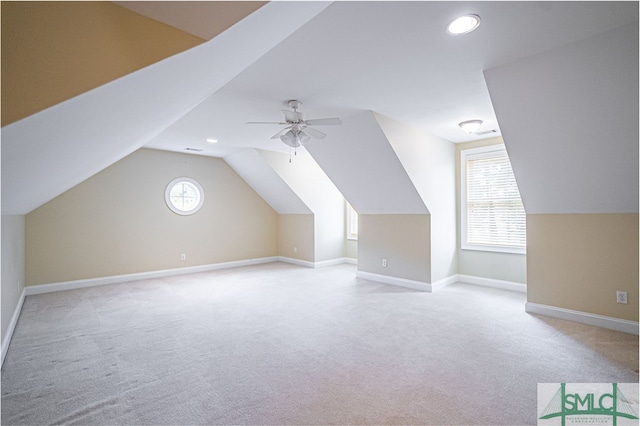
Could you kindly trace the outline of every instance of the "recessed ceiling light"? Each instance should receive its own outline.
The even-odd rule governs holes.
[[[464,131],[471,134],[476,132],[482,124],[482,120],[468,120],[470,121],[466,121],[459,123],[459,125],[462,129]]]
[[[212,138],[208,138],[205,140],[209,143],[216,143],[219,141],[217,140]]]
[[[459,35],[468,33],[476,29],[480,24],[480,17],[477,15],[471,14],[459,17],[450,22],[447,28],[447,33],[454,35]]]

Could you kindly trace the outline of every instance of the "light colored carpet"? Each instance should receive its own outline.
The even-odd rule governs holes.
[[[27,297],[2,372],[2,424],[492,424],[536,424],[537,382],[638,382],[638,337],[631,335],[524,313],[525,294],[460,284],[429,294],[356,279],[354,265],[310,269],[279,263],[269,264]]]

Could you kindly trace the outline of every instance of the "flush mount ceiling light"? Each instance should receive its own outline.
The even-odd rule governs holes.
[[[463,131],[464,131],[471,134],[476,132],[482,124],[484,122],[481,120],[468,120],[470,121],[466,121],[459,123],[459,125]]]
[[[477,15],[471,14],[459,17],[450,22],[447,27],[447,33],[454,35],[459,35],[466,34],[476,29],[480,24],[480,17]]]

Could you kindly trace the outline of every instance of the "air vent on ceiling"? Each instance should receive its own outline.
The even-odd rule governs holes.
[[[184,149],[187,151],[189,151],[200,152],[204,150],[202,149],[196,148],[192,148],[188,147]]]

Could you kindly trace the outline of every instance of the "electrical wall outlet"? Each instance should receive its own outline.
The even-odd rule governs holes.
[[[181,255],[181,261],[185,261],[186,259],[186,255],[187,254],[183,253]]]
[[[627,304],[627,292],[621,291],[616,291],[616,302],[622,304]]]
[[[387,259],[382,259],[382,265],[383,267],[387,267]]]

